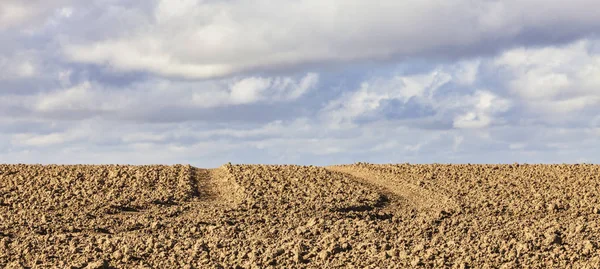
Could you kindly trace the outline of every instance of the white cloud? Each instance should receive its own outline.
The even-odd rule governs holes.
[[[18,1],[4,1],[0,6],[0,29],[9,27],[20,23],[26,20],[33,15],[31,10],[27,6],[23,4]]]
[[[67,118],[74,116],[69,114],[92,113],[88,116],[98,116],[103,112],[120,111],[134,105],[142,105],[144,100],[135,99],[135,97],[129,89],[120,90],[107,88],[101,84],[84,81],[78,84],[65,88],[61,88],[43,92],[33,96],[26,96],[20,97],[26,100],[27,105],[32,111],[38,115],[46,117],[51,117],[52,113],[59,112],[58,119]]]
[[[37,75],[37,69],[38,69],[35,57],[34,57],[28,53],[21,52],[14,55],[9,56],[11,57],[0,55],[0,70],[3,70],[0,73],[0,80],[9,80],[24,79],[33,77]]]
[[[509,110],[512,105],[511,100],[499,96],[491,90],[477,90],[471,87],[478,79],[478,71],[481,61],[475,60],[446,65],[439,65],[432,72],[407,76],[397,75],[386,78],[374,78],[362,83],[359,89],[348,93],[337,99],[330,101],[322,111],[322,115],[334,124],[352,123],[356,119],[366,115],[370,116],[375,120],[386,120],[386,115],[381,113],[382,105],[390,101],[398,101],[400,104],[395,104],[388,110],[399,110],[403,111],[408,109],[407,114],[415,113],[415,120],[422,120],[423,116],[412,110],[418,110],[420,106],[432,109],[437,118],[450,118],[454,128],[463,129],[476,129],[485,128],[495,123],[498,114]],[[451,83],[453,88],[459,87],[463,89],[450,95],[445,92],[440,92],[440,87]],[[404,108],[401,106],[407,106],[409,101],[415,102],[416,99],[419,105]],[[466,89],[472,93],[460,93]],[[412,149],[417,150],[413,144]]]
[[[463,114],[459,115],[454,118],[453,126],[456,128],[464,129],[477,128],[483,128],[489,126],[494,121],[494,114],[507,111],[510,107],[510,101],[497,96],[491,92],[483,90],[478,90],[472,96],[464,96],[462,101],[464,106],[467,107],[467,112]]]
[[[135,84],[125,88],[117,88],[107,87],[96,82],[84,81],[66,88],[61,88],[40,93],[35,96],[28,95],[18,96],[12,96],[13,100],[6,101],[15,103],[19,100],[24,106],[42,114],[52,112],[68,112],[77,113],[81,112],[92,113],[88,116],[102,116],[102,113],[116,113],[125,117],[139,109],[149,109],[155,111],[160,108],[172,106],[184,108],[213,108],[246,104],[288,102],[295,100],[316,87],[320,76],[315,73],[308,73],[302,77],[298,78],[290,77],[251,77],[231,79],[194,82],[163,80],[153,80]],[[66,87],[71,84],[69,71],[64,71],[59,73],[57,80]],[[64,113],[57,116],[63,117]]]
[[[452,80],[452,75],[441,69],[437,69],[429,73],[406,76],[399,75],[388,78],[374,78],[362,83],[359,89],[348,93],[337,99],[330,101],[322,111],[325,117],[330,119],[333,123],[342,123],[351,121],[360,116],[370,113],[379,109],[383,102],[391,100],[397,100],[405,103],[413,97],[417,97],[422,98],[428,102],[434,92],[441,86]]]
[[[464,61],[457,64],[455,68],[454,74],[456,78],[456,82],[462,85],[468,86],[474,84],[477,79],[478,74],[479,76],[479,69],[481,64],[481,60],[474,60],[470,61]]]
[[[74,9],[71,7],[64,7],[59,9],[59,14],[60,16],[68,18],[72,16],[74,12]]]
[[[436,66],[432,71],[426,73],[410,75],[392,75],[388,77],[377,77],[368,79],[356,90],[346,93],[340,97],[329,102],[321,112],[322,116],[334,124],[350,123],[367,115],[372,120],[387,120],[383,111],[400,111],[417,121],[422,120],[424,116],[417,111],[421,109],[430,109],[436,119],[451,119],[453,128],[464,129],[479,129],[488,127],[493,124],[504,124],[504,120],[498,118],[500,113],[507,112],[513,105],[513,100],[494,93],[495,89],[477,89],[475,85],[479,79],[479,69],[482,64],[488,69],[489,61],[474,60]],[[451,85],[442,90],[440,89],[447,85]],[[389,101],[397,101],[390,105]]]
[[[40,111],[65,110],[78,110],[95,109],[95,94],[91,90],[92,84],[88,81],[67,89],[43,94],[39,96],[38,101],[35,105],[35,109]]]
[[[307,73],[304,77],[297,79],[290,77],[248,77],[237,79],[226,80],[226,83],[220,85],[226,85],[226,89],[221,86],[217,86],[215,91],[203,91],[199,89],[193,93],[192,101],[195,105],[205,107],[213,107],[231,105],[249,104],[253,103],[262,102],[270,103],[291,101],[300,97],[317,86],[319,78],[319,75],[315,73]]]
[[[143,71],[165,76],[174,76],[190,78],[207,78],[225,76],[246,71],[269,70],[322,62],[344,62],[362,60],[379,60],[407,56],[440,55],[441,51],[448,55],[473,54],[515,44],[551,42],[557,38],[572,39],[596,32],[600,27],[600,20],[594,10],[600,9],[600,2],[593,0],[558,1],[520,0],[474,2],[469,0],[435,1],[412,0],[408,1],[385,0],[374,3],[362,0],[342,0],[268,1],[264,0],[204,1],[174,1],[160,0],[150,17],[134,26],[123,27],[122,32],[92,40],[73,39],[64,41],[64,55],[75,62],[105,65],[120,71]],[[146,12],[130,6],[129,15]]]
[[[71,1],[68,0],[31,0],[27,1],[13,0],[2,0],[0,3],[0,31],[11,28],[42,21],[56,9]],[[61,14],[62,13],[69,13],[63,8]]]
[[[63,132],[55,132],[47,134],[31,133],[22,133],[14,134],[11,139],[12,144],[19,146],[36,147],[44,147],[56,145],[62,145],[73,142],[78,139],[88,139],[93,136],[93,133],[91,127],[85,124],[76,124],[77,128],[72,128],[67,130]]]
[[[592,40],[582,40],[563,47],[531,48],[519,48],[505,52],[494,61],[494,66],[506,70],[511,76],[508,83],[511,93],[525,101],[533,110],[548,114],[566,113],[600,105],[600,54],[591,50]]]
[[[60,144],[66,142],[68,142],[68,138],[62,134],[58,133],[51,134],[43,135],[25,134],[21,134],[15,135],[12,142],[18,145],[33,146],[43,146],[55,144]]]
[[[277,77],[273,78],[253,77],[245,78],[234,82],[230,87],[230,102],[234,104],[242,104],[251,103],[266,99],[281,100],[293,100],[301,96],[318,84],[318,74],[314,73],[309,73],[299,81],[297,81],[290,77]]]
[[[256,102],[258,100],[259,100],[262,94],[261,92],[269,88],[272,82],[268,79],[259,78],[253,77],[249,77],[251,78],[246,78],[236,82],[236,83],[231,86],[231,98],[232,102],[240,104]]]

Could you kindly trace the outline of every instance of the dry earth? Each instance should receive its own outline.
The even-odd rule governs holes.
[[[227,165],[209,170],[180,165],[172,166],[85,166],[0,165],[0,267],[13,268],[266,268],[324,268],[343,267],[368,268],[600,268],[600,165],[375,165],[359,164],[328,167],[252,165]]]

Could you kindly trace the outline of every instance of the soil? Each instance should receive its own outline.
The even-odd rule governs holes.
[[[224,165],[216,169],[201,169],[186,165],[165,166],[89,165],[0,165],[0,268],[332,268],[336,267],[381,268],[600,268],[600,165],[440,165],[378,165],[358,163],[351,165],[325,167],[282,165]]]

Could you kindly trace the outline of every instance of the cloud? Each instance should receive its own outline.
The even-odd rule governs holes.
[[[0,74],[0,81],[11,80],[24,79],[33,77],[37,75],[37,64],[35,61],[36,59],[30,55],[27,55],[27,53],[20,53],[20,54],[8,56],[4,56],[0,53],[0,70],[3,70]]]
[[[347,123],[381,110],[383,105],[388,104],[388,101],[394,100],[399,101],[400,105],[406,104],[415,98],[425,101],[425,105],[431,103],[428,97],[440,87],[447,83],[452,79],[451,75],[441,70],[435,70],[429,73],[406,76],[399,75],[388,78],[373,78],[368,81],[362,82],[357,90],[348,92],[339,98],[331,101],[323,108],[322,114],[335,123]]]
[[[533,48],[519,48],[507,51],[494,60],[494,67],[507,73],[508,82],[507,86],[509,92],[517,97],[533,110],[544,114],[553,115],[575,112],[590,108],[596,108],[600,103],[600,54],[593,50],[592,41],[588,40],[582,40],[565,46],[559,47]]]
[[[230,102],[234,104],[243,104],[256,102],[266,98],[271,98],[275,100],[293,100],[301,96],[311,89],[315,87],[318,82],[318,74],[314,73],[309,73],[299,81],[294,81],[291,77],[280,78],[282,77],[272,78],[250,77],[239,80],[233,83],[230,87]]]
[[[68,136],[58,133],[52,133],[54,134],[38,135],[26,134],[22,134],[16,135],[13,139],[13,144],[28,146],[44,146],[56,144],[61,144],[69,141],[75,137]]]
[[[79,140],[90,141],[93,136],[93,127],[87,122],[76,124],[66,127],[57,128],[52,131],[47,133],[31,132],[31,131],[12,134],[11,144],[16,146],[25,147],[40,147],[59,146],[77,142]]]
[[[32,10],[24,3],[17,1],[3,1],[0,5],[0,29],[7,28],[22,23],[28,19],[34,16],[36,12]]]
[[[323,116],[336,124],[353,123],[363,120],[375,121],[380,120],[391,120],[410,119],[414,120],[412,126],[421,128],[424,119],[432,119],[439,122],[450,121],[453,128],[482,128],[487,127],[493,123],[499,113],[508,111],[511,105],[511,101],[496,94],[489,90],[476,89],[477,75],[480,61],[466,61],[448,65],[440,65],[428,73],[408,75],[396,75],[386,78],[373,78],[362,83],[359,89],[345,94],[339,98],[330,101],[322,111]]]
[[[470,107],[466,113],[456,116],[453,122],[453,126],[460,129],[465,128],[481,128],[486,127],[492,124],[494,114],[507,111],[510,107],[510,101],[497,96],[491,92],[487,91],[477,90],[472,96],[468,96],[463,99],[463,104]]]
[[[33,94],[27,92],[19,94],[0,94],[0,103],[5,110],[0,109],[0,116],[17,113],[24,117],[33,117],[62,120],[66,119],[77,120],[99,117],[105,119],[126,120],[134,118],[138,121],[152,121],[152,117],[159,115],[196,113],[203,111],[226,108],[224,113],[236,106],[261,105],[273,105],[289,103],[299,99],[318,86],[319,78],[318,73],[307,73],[303,76],[284,76],[268,77],[256,76],[206,81],[177,81],[165,79],[154,79],[137,82],[125,87],[115,87],[96,81],[84,80],[78,83],[71,83],[71,71],[62,71],[55,77],[57,88]],[[194,115],[187,115],[185,119],[194,120]],[[200,120],[207,120],[203,117],[195,117]]]
[[[473,2],[469,0],[437,1],[379,1],[377,5],[363,0],[301,1],[249,1],[245,0],[223,1],[172,1],[160,0],[150,10],[136,6],[120,6],[105,12],[119,11],[137,20],[135,24],[126,23],[110,34],[64,39],[62,48],[64,54],[70,61],[104,66],[124,72],[142,71],[170,77],[199,78],[211,78],[261,70],[293,69],[309,64],[357,62],[355,61],[402,59],[407,57],[450,58],[485,55],[520,45],[539,45],[570,41],[599,33],[600,20],[594,10],[600,8],[598,1],[591,0],[561,1],[521,0]]]
[[[74,163],[192,163],[206,167],[215,167],[227,162],[320,164],[347,163],[358,161],[383,162],[479,162],[517,161],[540,162],[567,161],[574,156],[593,161],[597,160],[595,150],[600,149],[596,141],[598,136],[581,129],[557,129],[553,127],[533,126],[491,126],[485,129],[487,136],[469,129],[429,130],[399,126],[393,122],[376,122],[364,123],[360,128],[349,126],[331,128],[328,123],[307,119],[288,121],[276,121],[265,124],[221,126],[202,124],[180,124],[176,123],[152,124],[133,124],[93,119],[73,123],[64,123],[60,129],[51,130],[47,133],[34,134],[26,131],[10,135],[9,151],[0,154],[0,160],[11,162]],[[560,158],[554,158],[547,152],[560,153]],[[572,137],[578,140],[568,142]]]
[[[58,110],[68,110],[72,111],[94,109],[94,103],[98,100],[94,100],[99,96],[95,94],[90,90],[92,83],[86,82],[79,85],[63,90],[43,94],[39,96],[38,100],[35,104],[35,110],[42,112],[48,112]]]
[[[0,31],[15,27],[23,27],[23,25],[42,22],[46,17],[50,15],[58,8],[70,2],[67,0],[46,0],[42,1],[38,0],[25,1],[13,0],[3,0],[0,4]],[[65,15],[69,13],[68,8],[64,9],[61,9],[61,13]]]
[[[600,149],[600,54],[598,1],[578,0],[573,2],[532,0],[484,1],[459,0],[443,1],[380,1],[376,4],[357,0],[254,1],[242,0],[218,1],[135,1],[131,0],[51,1],[8,1],[0,4],[0,162],[86,163],[189,163],[209,167],[231,162],[326,164],[360,161],[381,162],[556,162],[582,160],[597,162]]]

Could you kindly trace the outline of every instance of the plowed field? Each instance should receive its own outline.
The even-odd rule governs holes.
[[[340,268],[600,268],[600,165],[377,165],[358,163],[353,165],[325,167],[280,165],[227,165],[209,170],[180,165],[172,166],[80,165],[69,166],[0,165],[0,267],[15,268]]]

